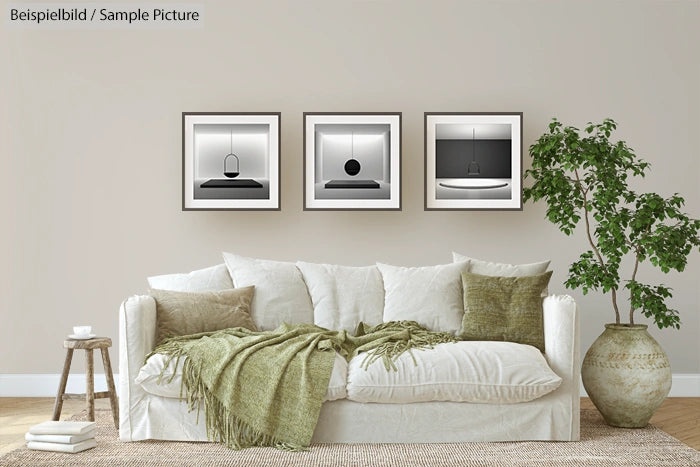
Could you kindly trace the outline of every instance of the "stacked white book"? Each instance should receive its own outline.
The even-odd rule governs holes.
[[[96,446],[95,434],[96,430],[96,422],[64,421],[47,421],[31,427],[25,438],[29,449],[49,451],[55,451],[73,453],[80,452],[92,448]]]

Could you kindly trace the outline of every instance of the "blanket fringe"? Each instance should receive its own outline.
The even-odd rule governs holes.
[[[395,331],[400,330],[404,331],[408,334],[407,338],[395,340],[388,340],[367,351],[361,365],[363,369],[367,370],[369,366],[377,360],[381,358],[387,371],[398,371],[395,362],[397,358],[405,352],[409,353],[415,366],[417,366],[417,361],[413,352],[414,349],[418,350],[433,349],[435,345],[442,343],[456,342],[457,340],[452,334],[445,332],[432,332],[424,328],[416,322],[405,320],[407,321],[394,321],[380,324],[366,330],[368,334],[384,330],[390,330]]]

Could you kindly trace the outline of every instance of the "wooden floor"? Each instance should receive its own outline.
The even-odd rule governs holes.
[[[50,419],[53,408],[53,398],[0,398],[0,455],[22,446],[24,442],[24,435],[30,426]],[[651,423],[697,450],[700,450],[700,398],[668,398],[652,418]],[[85,408],[84,401],[68,400],[64,402],[61,419],[66,419]],[[97,399],[96,408],[109,409],[109,403],[107,399]],[[581,398],[581,408],[595,408],[588,398]]]
[[[700,398],[667,398],[659,409],[652,418],[650,423],[695,449],[700,451]],[[581,408],[586,408],[595,409],[595,407],[589,398],[581,398]]]
[[[31,426],[44,421],[50,420],[53,412],[54,398],[0,398],[0,456],[25,444],[24,435]],[[85,409],[85,402],[80,400],[64,400],[60,419],[64,420]],[[110,409],[109,399],[96,399],[95,407],[101,409]]]

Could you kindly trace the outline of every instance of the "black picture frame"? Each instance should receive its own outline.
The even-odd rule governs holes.
[[[523,147],[522,140],[523,112],[424,112],[424,210],[522,210]]]
[[[305,211],[326,210],[378,210],[401,211],[401,194],[402,112],[304,112],[303,153],[303,205]]]
[[[182,211],[281,210],[280,166],[281,162],[281,112],[182,112]]]

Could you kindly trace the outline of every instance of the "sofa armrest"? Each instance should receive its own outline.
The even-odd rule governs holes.
[[[144,362],[145,356],[154,348],[156,333],[156,302],[151,296],[131,296],[121,304],[119,311],[119,383],[120,439],[126,441],[130,441],[132,430],[131,424],[132,420],[131,415],[132,411],[146,394],[139,384],[133,382]]]
[[[576,415],[577,422],[580,409],[580,343],[579,312],[578,307],[573,298],[567,295],[549,295],[543,301],[545,345],[545,355],[552,370],[563,379],[561,386],[557,391],[564,391],[570,394],[572,413]],[[572,426],[572,439],[579,439],[579,424],[575,422]]]

